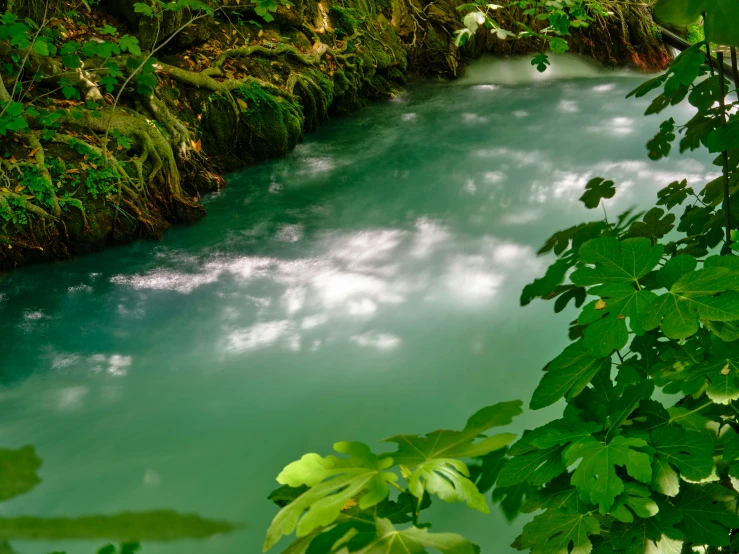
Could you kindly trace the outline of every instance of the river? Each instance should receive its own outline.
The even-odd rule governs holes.
[[[1,444],[10,448],[32,443],[42,460],[41,483],[30,492],[0,504],[0,516],[70,517],[165,508],[245,525],[202,540],[144,541],[144,554],[257,553],[276,509],[266,498],[281,467],[308,451],[326,454],[337,440],[376,441],[394,434],[460,427],[476,409],[502,400],[529,399],[545,364],[567,344],[567,326],[575,311],[555,315],[551,304],[539,302],[521,309],[518,300],[522,287],[547,267],[535,252],[551,233],[579,221],[601,218],[602,211],[587,211],[577,199],[591,176],[615,179],[619,193],[605,204],[610,217],[632,206],[649,207],[661,187],[686,176],[694,187],[717,174],[707,154],[691,154],[651,163],[644,146],[662,120],[641,116],[649,100],[624,99],[643,77],[595,69],[578,59],[563,59],[544,79],[533,74],[527,60],[502,62],[489,59],[474,64],[465,78],[455,83],[412,83],[399,98],[377,104],[349,118],[328,122],[287,157],[231,174],[228,189],[204,199],[210,216],[197,226],[173,229],[160,243],[139,243],[61,264],[30,267],[0,277],[0,362]],[[455,504],[434,509],[435,531],[459,531],[491,553],[507,552],[523,521],[508,524],[496,509],[487,517]],[[16,552],[32,554],[64,549],[70,554],[95,552],[105,538],[76,541],[58,520],[38,520],[49,528],[44,541],[21,535],[10,543]],[[515,431],[547,421],[561,406],[519,417]]]

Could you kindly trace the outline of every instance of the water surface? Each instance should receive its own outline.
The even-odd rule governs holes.
[[[647,160],[644,145],[660,121],[641,117],[648,100],[623,99],[642,77],[595,71],[574,61],[577,72],[565,65],[551,80],[521,82],[510,64],[481,61],[460,83],[415,83],[400,97],[320,128],[287,158],[232,174],[228,189],[205,200],[210,216],[197,226],[172,230],[161,243],[136,244],[64,264],[28,268],[0,279],[1,445],[12,447],[32,443],[43,460],[42,483],[31,492],[0,505],[0,515],[73,516],[164,508],[246,523],[246,528],[198,541],[145,543],[146,554],[259,553],[265,528],[277,510],[266,499],[280,468],[309,450],[327,454],[334,440],[374,441],[391,435],[460,427],[477,408],[504,400],[530,398],[544,364],[563,348],[572,311],[556,316],[548,303],[519,308],[520,289],[547,266],[535,250],[554,231],[578,221],[602,217],[577,202],[587,180],[598,175],[616,180],[619,192],[606,206],[611,216],[633,205],[648,206],[659,189],[675,179],[688,177],[694,187],[716,175],[708,156],[694,155],[655,163]],[[436,510],[435,530],[462,532],[490,553],[507,552],[522,523],[509,524],[499,515],[481,516],[456,505]],[[33,554],[64,548],[70,553],[92,552],[102,541],[12,541],[15,551]],[[547,420],[561,407],[521,416],[516,431]]]

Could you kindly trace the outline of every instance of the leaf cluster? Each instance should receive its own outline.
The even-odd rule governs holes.
[[[489,513],[488,504],[475,482],[482,475],[478,467],[472,471],[467,462],[502,450],[516,438],[510,433],[487,435],[490,429],[507,425],[521,412],[521,402],[515,401],[496,404],[480,410],[471,417],[461,431],[437,430],[425,436],[399,435],[384,440],[397,446],[392,453],[375,454],[365,443],[345,442],[335,444],[334,449],[340,456],[331,455],[326,457],[311,453],[285,467],[276,480],[283,486],[272,493],[271,499],[282,508],[272,522],[265,539],[264,550],[269,550],[285,535],[295,533],[296,538],[285,552],[310,554],[387,553],[425,553],[429,547],[447,554],[475,554],[478,548],[458,535],[446,533],[430,533],[419,520],[421,511],[429,507],[433,496],[449,503],[462,503],[482,513]],[[409,523],[401,530],[395,526]]]

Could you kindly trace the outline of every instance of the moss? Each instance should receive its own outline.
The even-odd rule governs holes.
[[[49,186],[48,182],[41,173],[38,167],[34,165],[24,169],[19,178],[19,187],[17,191],[30,196],[30,200],[43,207],[49,208],[53,206],[54,192]],[[51,174],[51,167],[49,171]]]
[[[393,67],[388,70],[388,78],[396,83],[402,85],[406,84],[407,80],[406,74],[398,68]]]
[[[687,29],[688,33],[687,40],[690,44],[696,44],[705,40],[704,29],[702,23],[696,23],[688,26]]]
[[[239,129],[239,142],[245,146],[255,159],[264,159],[284,155],[294,148],[302,138],[303,132],[303,118],[300,106],[282,97],[277,97],[255,83],[251,82],[237,89],[236,95],[246,102],[246,109],[242,108]]]
[[[334,85],[328,77],[322,72],[316,69],[309,69],[304,72],[296,84],[295,93],[299,96],[301,104],[303,108],[304,120],[304,129],[309,132],[317,128],[320,123],[328,117],[328,110],[334,99]]]
[[[99,196],[104,196],[117,190],[118,175],[116,171],[104,162],[103,158],[80,141],[76,140],[71,140],[70,145],[75,151],[84,156],[86,162],[83,166],[87,171],[84,181],[85,188],[90,196],[96,200]],[[76,182],[71,185],[75,186]]]
[[[360,27],[364,19],[361,13],[357,9],[344,7],[334,5],[329,7],[329,15],[332,24],[338,34],[347,36],[355,34]]]

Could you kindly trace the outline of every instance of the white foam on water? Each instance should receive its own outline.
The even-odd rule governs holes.
[[[501,58],[492,56],[486,56],[472,62],[468,67],[465,73],[456,83],[460,85],[481,87],[490,85],[521,86],[550,81],[585,78],[612,77],[627,77],[637,75],[633,71],[622,69],[607,69],[591,60],[572,54],[558,55],[550,54],[551,66],[544,72],[539,72],[531,63],[531,56]]]

